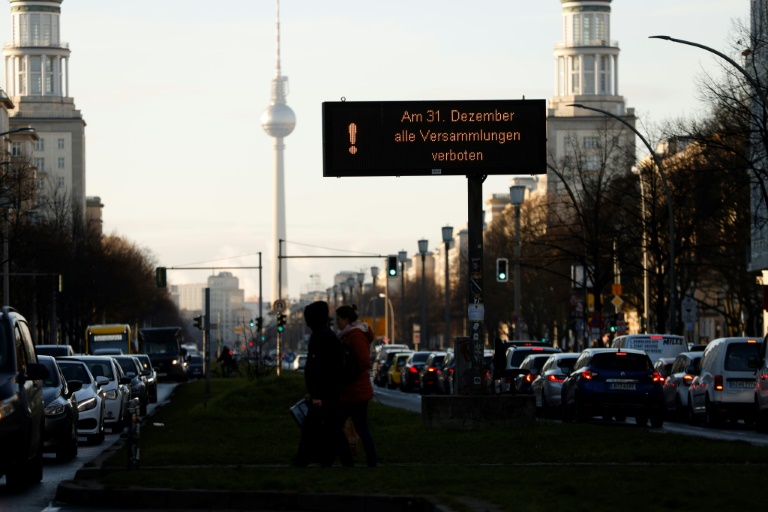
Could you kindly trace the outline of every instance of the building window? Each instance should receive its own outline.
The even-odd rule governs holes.
[[[63,177],[57,177],[57,187],[60,188],[64,188],[65,186],[65,178]]]
[[[38,190],[43,190],[45,186],[44,178],[43,180],[42,178],[37,180],[36,185]]]
[[[22,156],[21,145],[21,143],[17,142],[13,142],[11,146],[11,155],[14,157],[18,157]]]
[[[583,38],[582,43],[585,45],[591,45],[591,16],[584,16],[582,22],[582,32]]]
[[[30,94],[36,95],[40,95],[42,92],[42,57],[30,57]]]
[[[571,84],[571,94],[580,94],[580,68],[581,60],[579,56],[572,57]]]
[[[580,45],[581,39],[581,16],[577,15],[573,17],[573,38],[574,46]]]
[[[38,172],[45,172],[45,165],[44,158],[35,158],[35,165],[37,169]]]
[[[41,139],[36,140],[34,144],[35,151],[44,151],[44,138],[39,138]]]
[[[64,150],[65,148],[65,139],[63,138],[58,138],[58,143],[57,141],[58,149]]]
[[[598,155],[591,155],[586,157],[585,162],[585,171],[595,171],[599,170],[600,166],[600,161]]]
[[[583,56],[584,64],[584,80],[582,94],[595,94],[595,56],[591,55]]]
[[[610,76],[610,72],[611,61],[609,56],[600,56],[599,77],[599,87],[598,94],[610,94],[609,83]]]
[[[64,169],[65,167],[65,158],[63,157],[59,157],[58,160],[58,168],[60,169]]]
[[[595,149],[600,147],[599,138],[600,137],[584,137],[583,142],[583,148],[588,149]]]

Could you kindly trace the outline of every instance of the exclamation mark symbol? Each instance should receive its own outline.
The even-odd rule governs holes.
[[[348,129],[349,133],[349,137],[351,146],[350,145],[349,152],[353,155],[357,153],[357,149],[355,145],[356,143],[357,129],[357,125],[354,123],[350,123]]]

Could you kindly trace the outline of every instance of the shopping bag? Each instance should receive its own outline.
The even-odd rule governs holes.
[[[359,436],[354,427],[351,417],[346,420],[344,427],[344,433],[350,448],[352,455],[356,455],[358,452],[360,441]]]
[[[309,402],[305,399],[301,399],[289,409],[298,426],[300,429],[303,425],[309,412]]]

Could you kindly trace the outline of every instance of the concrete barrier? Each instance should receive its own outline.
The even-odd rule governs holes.
[[[532,428],[535,424],[535,401],[533,396],[507,395],[454,395],[450,396],[432,395],[422,396],[422,422],[425,427],[439,429],[466,430],[476,430],[484,428],[500,428],[525,427]]]

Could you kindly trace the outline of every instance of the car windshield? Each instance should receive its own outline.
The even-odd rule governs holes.
[[[39,358],[39,363],[43,364],[48,370],[49,374],[47,378],[43,380],[43,387],[60,387],[61,385],[58,368],[54,360],[46,358]]]
[[[549,350],[539,349],[537,350],[529,348],[518,348],[513,351],[512,354],[511,360],[509,364],[510,368],[519,368],[521,363],[525,358],[533,353],[551,353],[553,350]],[[541,352],[538,351],[541,350]]]
[[[65,378],[67,381],[74,380],[80,381],[84,384],[90,384],[92,381],[88,373],[86,366],[82,363],[70,362],[63,361],[59,363]]]
[[[427,352],[417,352],[419,353],[414,353],[411,357],[411,364],[418,365],[424,364],[431,353]]]
[[[577,359],[576,355],[575,357],[562,358],[557,360],[557,367],[564,373],[569,374],[572,369]]]
[[[592,359],[590,366],[596,369],[622,371],[643,371],[652,369],[648,356],[644,354],[639,354],[623,352],[596,353]]]
[[[152,371],[151,362],[148,355],[136,355],[135,357],[140,361],[144,369]]]
[[[102,376],[106,377],[110,380],[114,380],[114,374],[112,370],[112,365],[105,361],[89,361],[91,360],[85,362],[94,377]]]
[[[137,373],[137,369],[135,367],[133,360],[129,358],[114,358],[121,367],[125,373],[131,372],[135,374]]]
[[[729,371],[751,371],[749,367],[749,362],[750,358],[757,358],[759,350],[759,343],[745,343],[731,343],[727,346],[725,362],[725,369]]]
[[[8,334],[5,328],[0,328],[0,372],[10,372],[13,370],[12,349]]]

